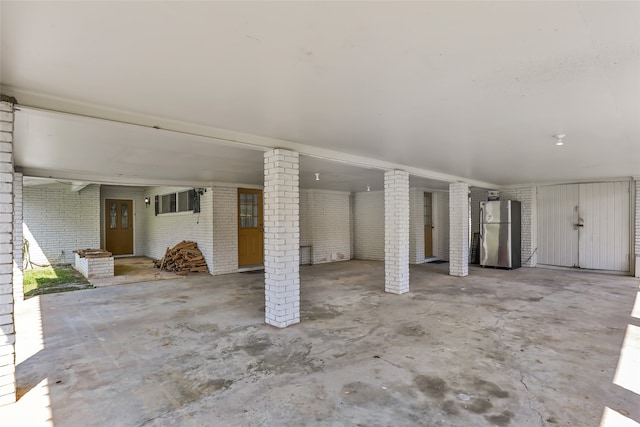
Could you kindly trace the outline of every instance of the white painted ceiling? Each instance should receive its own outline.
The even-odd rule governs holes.
[[[260,182],[262,150],[271,147],[294,148],[306,155],[301,163],[302,185],[321,185],[307,180],[324,166],[322,185],[332,189],[360,188],[377,177],[379,187],[383,170],[402,166],[434,188],[459,179],[490,186],[537,182],[568,181],[640,175],[640,2],[57,2],[4,2],[0,2],[2,93],[15,96],[22,107],[16,123],[16,163],[32,175],[142,183]],[[38,107],[143,125],[137,126],[40,111]],[[565,146],[555,147],[553,134],[566,133]],[[354,167],[321,159],[358,163]]]

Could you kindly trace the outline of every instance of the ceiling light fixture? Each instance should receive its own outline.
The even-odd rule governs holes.
[[[555,144],[556,146],[560,146],[564,145],[563,138],[567,137],[566,136],[566,134],[557,134],[553,136],[556,140]]]
[[[320,173],[316,173],[318,172],[314,173],[315,177],[315,180],[318,181],[320,180]]]

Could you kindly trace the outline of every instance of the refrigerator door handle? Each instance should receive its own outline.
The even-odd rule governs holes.
[[[483,209],[484,208],[480,207],[480,217],[479,232],[479,236],[482,240],[483,235],[482,231],[483,227],[483,219],[484,221]]]

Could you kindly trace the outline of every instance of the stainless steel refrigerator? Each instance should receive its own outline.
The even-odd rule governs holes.
[[[499,267],[513,269],[521,267],[521,205],[519,201],[505,200],[501,201],[488,201],[480,202],[480,265],[484,267]]]

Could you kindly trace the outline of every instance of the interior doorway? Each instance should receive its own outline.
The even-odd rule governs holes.
[[[424,194],[424,254],[425,258],[433,256],[433,198],[432,193],[426,192]]]
[[[263,236],[264,232],[263,225],[263,204],[262,190],[250,189],[238,189],[238,266],[263,265]]]

